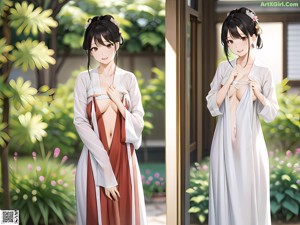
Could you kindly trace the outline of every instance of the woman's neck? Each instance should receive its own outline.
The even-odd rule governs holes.
[[[102,75],[109,77],[107,76],[112,76],[114,74],[116,67],[115,63],[112,61],[111,63],[107,64],[100,64],[98,68],[98,72],[101,76]]]
[[[236,61],[236,64],[241,66],[244,67],[248,65],[253,64],[254,60],[254,57],[253,53],[250,52],[249,56],[248,58],[248,54],[247,54],[243,56],[238,57]]]

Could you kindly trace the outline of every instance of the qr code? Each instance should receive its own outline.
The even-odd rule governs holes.
[[[19,210],[0,210],[0,225],[19,225]]]

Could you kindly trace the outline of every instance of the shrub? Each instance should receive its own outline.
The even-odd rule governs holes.
[[[270,149],[275,147],[281,149],[289,149],[294,148],[300,145],[300,95],[290,94],[285,92],[291,88],[287,84],[289,80],[285,79],[277,87],[277,97],[280,109],[276,118],[271,123],[267,123],[262,120],[262,127],[265,139],[267,144]]]
[[[46,156],[41,158],[34,152],[32,154],[32,160],[28,163],[23,160],[18,160],[16,152],[14,158],[14,162],[11,166],[10,175],[11,173],[10,180],[11,190],[10,195],[12,203],[12,208],[20,211],[20,221],[22,225],[29,224],[67,224],[67,221],[74,220],[75,214],[75,203],[74,167],[71,165],[66,165],[67,156],[62,157],[60,161],[58,157],[60,150],[56,147],[52,159],[50,151]]]
[[[289,221],[293,220],[298,221],[300,220],[300,160],[300,147],[293,152],[289,150],[284,154],[278,150],[269,152],[270,170],[270,202],[272,218],[276,220]],[[199,163],[195,163],[190,172],[190,188],[186,190],[190,195],[190,206],[189,213],[195,215],[201,223],[207,222],[208,218],[209,188],[209,160],[206,159]]]
[[[193,167],[191,167],[190,174],[190,184],[191,188],[189,188],[186,192],[190,194],[190,206],[189,213],[193,214],[197,217],[201,224],[208,220],[208,215],[209,193],[209,159],[205,159],[200,163],[195,163]]]
[[[288,150],[285,155],[277,151],[273,152],[271,151],[269,152],[270,158],[270,187],[271,209],[272,216],[276,219],[279,220],[289,221],[298,217],[299,221],[300,195],[300,168],[299,164],[300,154],[300,148],[297,148],[294,154],[292,151]]]

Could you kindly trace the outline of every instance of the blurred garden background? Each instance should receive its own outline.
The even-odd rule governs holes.
[[[123,68],[134,72],[138,79],[145,111],[145,125],[142,148],[137,151],[140,164],[145,195],[147,203],[152,202],[155,195],[164,195],[166,190],[165,163],[165,46],[165,0],[128,0],[120,1],[84,0],[33,0],[29,1],[15,0],[0,0],[0,134],[1,166],[0,209],[20,209],[20,224],[74,224],[75,216],[75,195],[74,184],[76,165],[82,146],[73,124],[73,89],[75,80],[80,71],[86,70],[86,56],[81,48],[86,21],[94,15],[111,14],[119,21],[125,43],[120,49],[118,65]],[[271,182],[271,213],[274,221],[293,222],[300,221],[300,100],[298,90],[290,91],[287,78],[277,84],[277,94],[280,105],[279,115],[273,123],[262,123],[266,141],[269,147]],[[190,213],[194,224],[207,223],[208,199],[209,155],[200,162],[192,163],[190,174],[190,188],[186,190],[190,197]]]

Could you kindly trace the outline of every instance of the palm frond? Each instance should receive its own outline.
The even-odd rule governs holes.
[[[16,32],[19,36],[23,31],[25,35],[29,35],[31,33],[34,35],[38,35],[38,31],[42,33],[47,32],[45,33],[50,33],[51,31],[50,27],[57,27],[58,23],[51,17],[52,11],[53,10],[43,10],[40,6],[35,9],[33,4],[29,4],[25,1],[24,0],[21,4],[16,2],[15,7],[16,8],[11,8],[10,11],[11,15],[9,17],[10,21],[11,19],[10,25],[17,30],[16,31]]]

